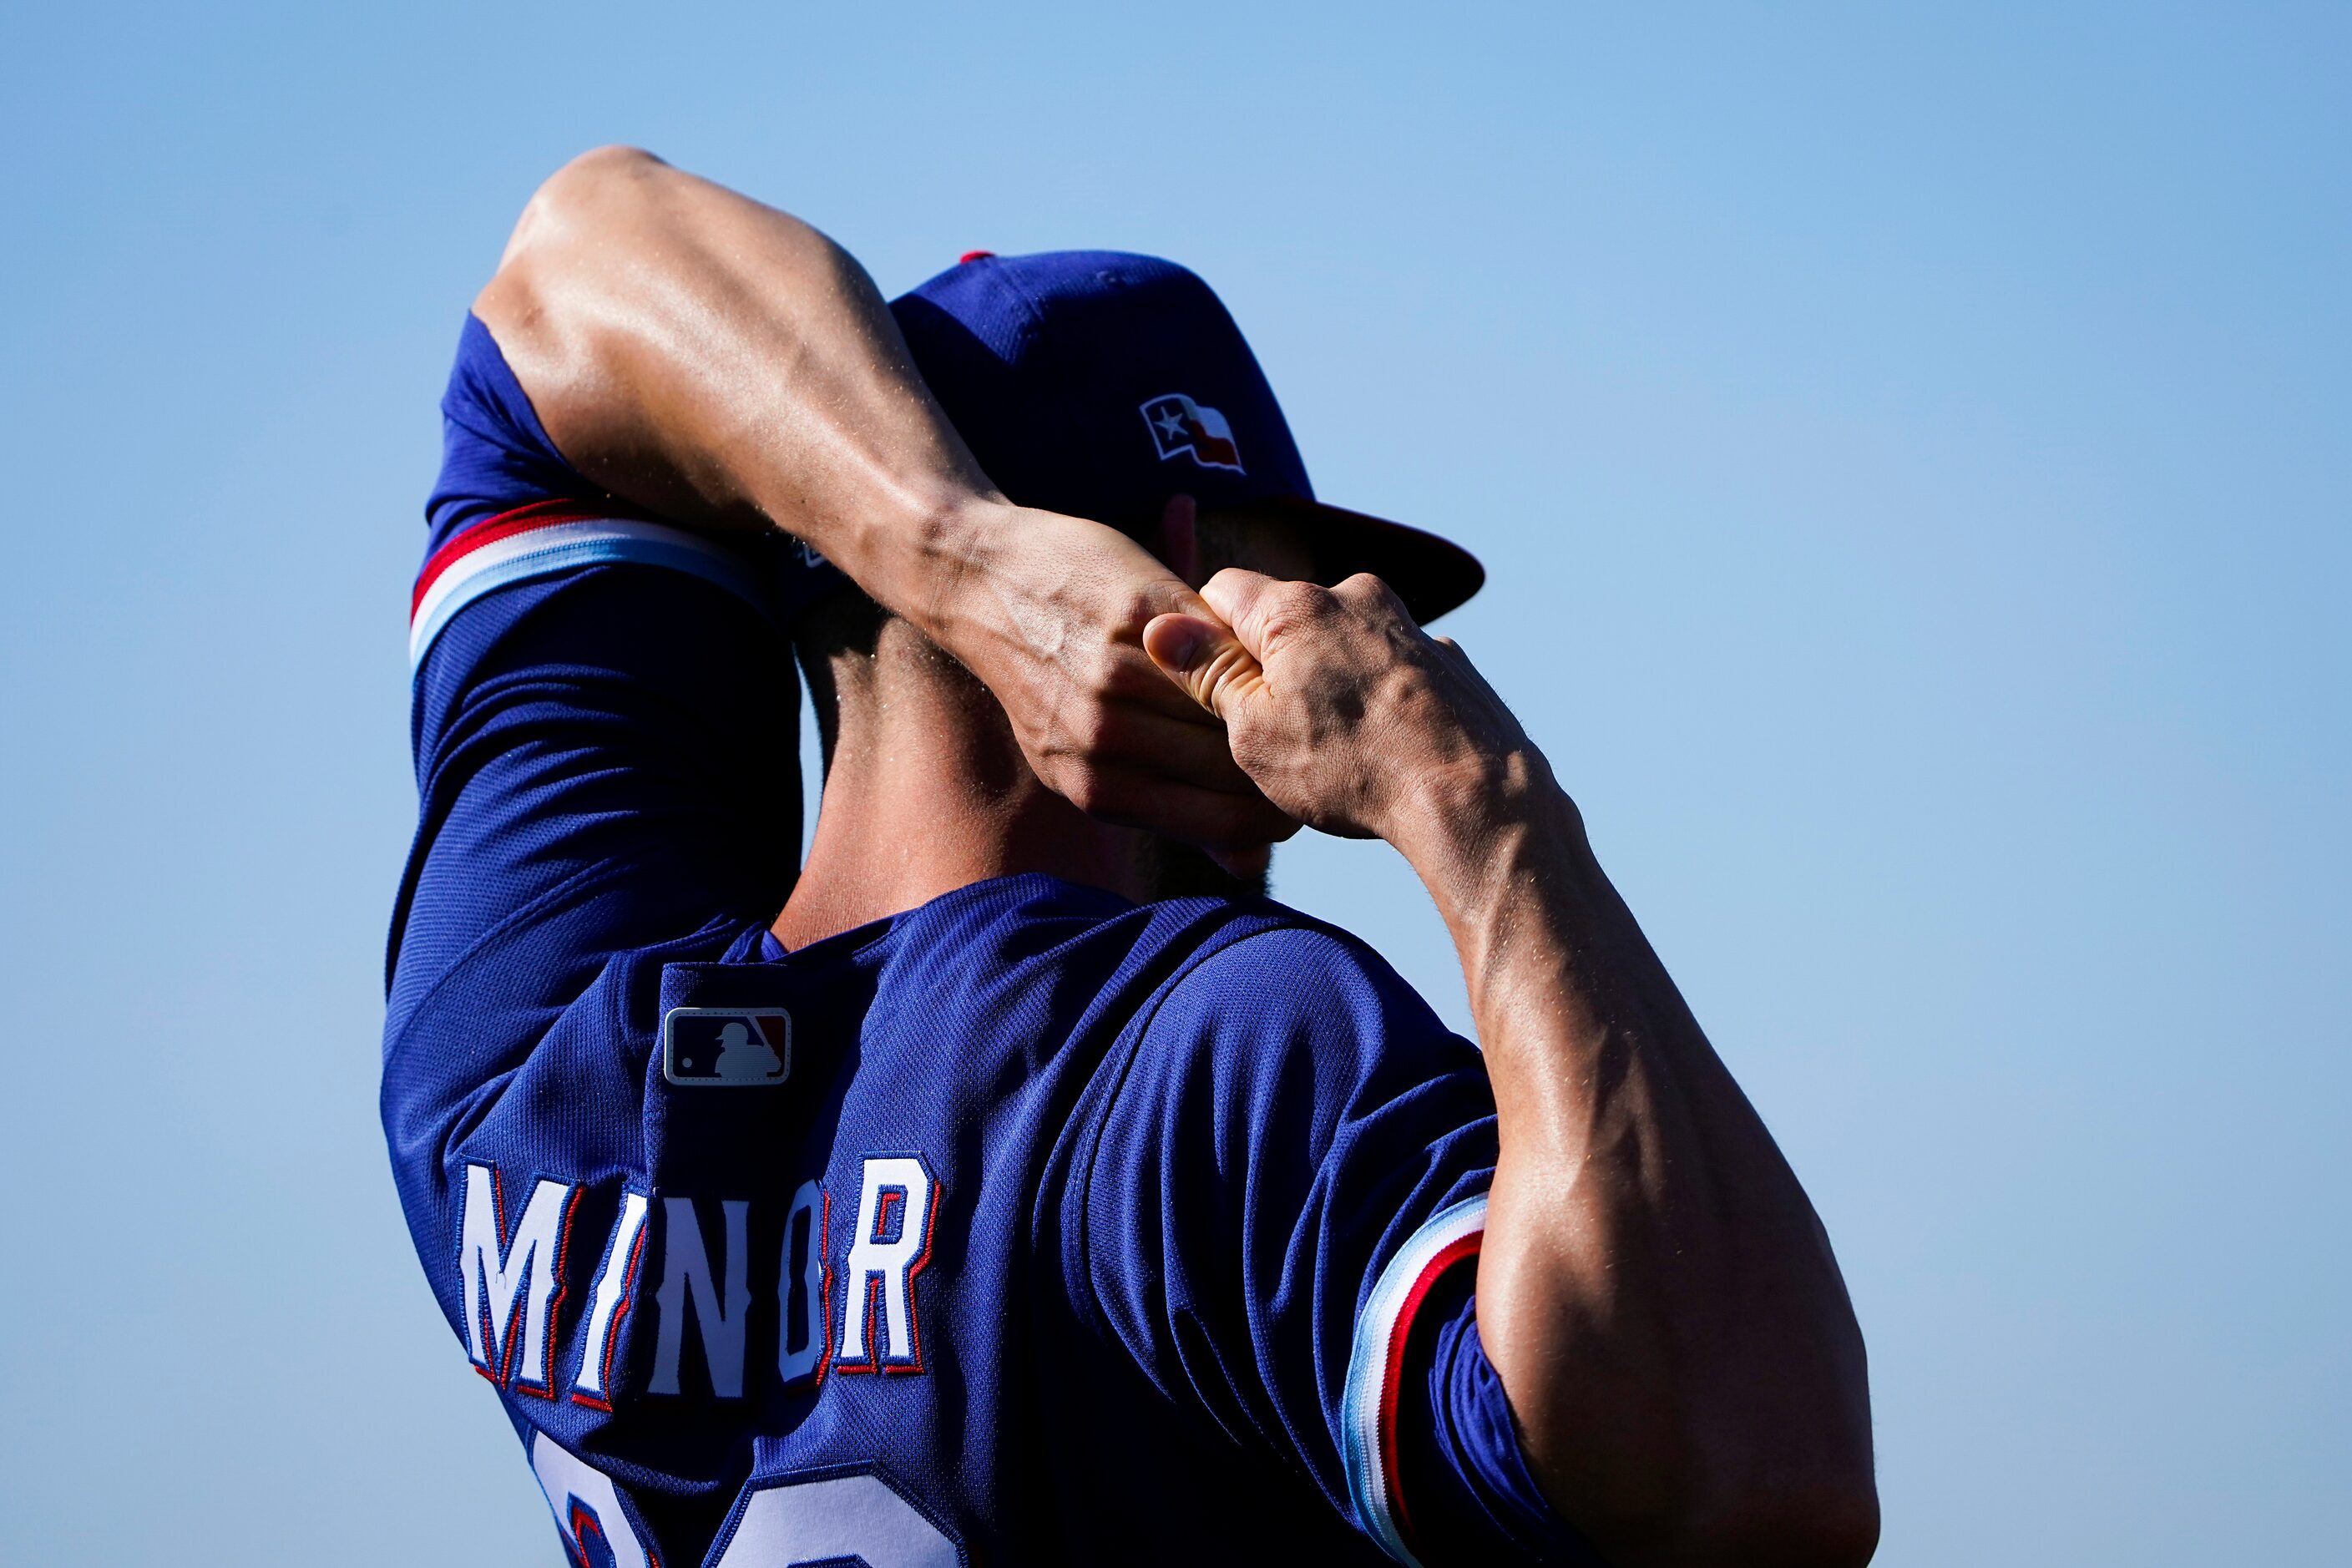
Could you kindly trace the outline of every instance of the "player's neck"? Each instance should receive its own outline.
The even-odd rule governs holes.
[[[795,948],[909,909],[973,882],[1025,872],[1045,873],[1136,898],[1148,897],[1139,835],[1095,822],[1038,782],[1020,752],[998,708],[961,668],[888,646],[837,682],[839,722],[815,831],[794,890],[772,929],[785,947]]]

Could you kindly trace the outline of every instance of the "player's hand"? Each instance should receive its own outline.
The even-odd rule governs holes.
[[[1295,834],[1299,824],[1273,805],[1235,761],[1222,722],[1167,679],[1143,649],[1143,630],[1156,617],[1172,615],[1206,623],[1214,616],[1199,594],[1139,545],[1116,531],[1088,521],[993,502],[961,528],[926,616],[910,617],[986,684],[1006,711],[1022,751],[1042,781],[1093,816],[1121,825],[1143,827],[1244,858]]]
[[[1313,826],[1349,837],[1381,837],[1397,844],[1433,814],[1507,803],[1512,794],[1549,787],[1549,770],[1508,710],[1451,640],[1426,636],[1383,582],[1361,574],[1330,589],[1229,568],[1209,581],[1202,594],[1217,620],[1181,612],[1160,616],[1145,627],[1144,646],[1157,665],[1202,707],[1223,719],[1234,759],[1276,806]]]

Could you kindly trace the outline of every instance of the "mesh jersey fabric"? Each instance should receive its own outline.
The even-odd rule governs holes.
[[[1471,1258],[1495,1150],[1491,1100],[1479,1058],[1360,942],[1268,901],[1143,904],[1037,876],[999,879],[790,955],[764,929],[792,886],[798,820],[793,678],[778,608],[792,584],[619,555],[566,561],[465,596],[421,653],[412,713],[421,815],[391,934],[382,1110],[401,1197],[426,1276],[475,1367],[498,1390],[575,1562],[686,1563],[1274,1561],[1589,1562],[1532,1483],[1475,1328]],[[484,526],[537,506],[575,521],[616,509],[562,465],[479,323],[470,322],[446,410],[452,429],[427,565]],[[698,1016],[788,1019],[780,1082],[674,1081],[665,1027]]]

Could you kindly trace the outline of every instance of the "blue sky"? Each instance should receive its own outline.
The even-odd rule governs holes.
[[[1585,810],[1600,852],[1818,1201],[1871,1341],[1889,1564],[2322,1563],[2339,1554],[2342,1478],[2352,1469],[2350,983],[2352,796],[2352,16],[2326,5],[1721,6],[1626,17],[1570,6],[155,7],[96,4],[1,12],[1,507],[17,583],[0,636],[0,990],[7,1012],[0,1206],[0,1557],[21,1562],[557,1563],[528,1470],[431,1302],[398,1218],[373,1112],[383,923],[411,821],[403,616],[437,441],[434,405],[462,312],[535,182],[586,145],[629,140],[811,217],[900,289],[973,247],[1121,247],[1176,256],[1216,284],[1259,349],[1326,497],[1444,529],[1486,557],[1493,585],[1447,626],[1516,704]],[[1284,853],[1277,891],[1357,928],[1466,1024],[1444,936],[1403,867],[1381,848],[1319,841]]]

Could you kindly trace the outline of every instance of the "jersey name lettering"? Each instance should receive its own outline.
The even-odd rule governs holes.
[[[624,1194],[623,1206],[608,1245],[593,1297],[579,1368],[575,1373],[571,1398],[576,1403],[601,1410],[612,1408],[605,1393],[621,1326],[632,1305],[637,1267],[643,1247],[648,1199],[635,1192]]]
[[[865,1158],[856,1229],[845,1268],[845,1292],[836,1365],[842,1373],[922,1371],[914,1278],[929,1259],[939,1184],[918,1156],[874,1156]]]
[[[830,1313],[829,1270],[825,1258],[829,1225],[829,1200],[816,1182],[809,1180],[797,1190],[786,1218],[778,1285],[778,1372],[785,1386],[822,1377],[829,1341]]]
[[[647,1392],[656,1394],[679,1394],[678,1367],[689,1301],[698,1323],[712,1391],[719,1398],[741,1398],[745,1341],[751,1295],[747,1282],[749,1201],[723,1200],[725,1289],[723,1300],[714,1284],[693,1199],[665,1197],[665,1280],[657,1296],[659,1328],[655,1371]]]
[[[551,1397],[554,1321],[562,1293],[563,1254],[577,1194],[575,1187],[541,1178],[509,1237],[505,1227],[502,1181],[494,1168],[467,1166],[460,1244],[460,1268],[469,1357],[478,1371],[497,1384]]]
[[[766,1259],[751,1256],[755,1203],[623,1192],[593,1273],[566,1289],[570,1230],[583,1192],[579,1186],[542,1177],[509,1231],[500,1172],[488,1164],[467,1165],[459,1268],[468,1354],[481,1373],[502,1387],[555,1399],[554,1363],[567,1331],[580,1332],[568,1392],[573,1404],[612,1410],[627,1326],[652,1279],[655,1341],[646,1394],[675,1397],[703,1392],[688,1370],[689,1338],[699,1347],[709,1395],[729,1401],[746,1397],[755,1267],[765,1279]],[[914,1373],[923,1370],[918,1279],[928,1260],[944,1188],[919,1155],[882,1155],[863,1160],[856,1227],[835,1254],[829,1194],[818,1180],[803,1181],[785,1205],[773,1279],[775,1375],[785,1388],[820,1383],[828,1371]],[[567,1300],[584,1301],[585,1310],[564,1321]]]

